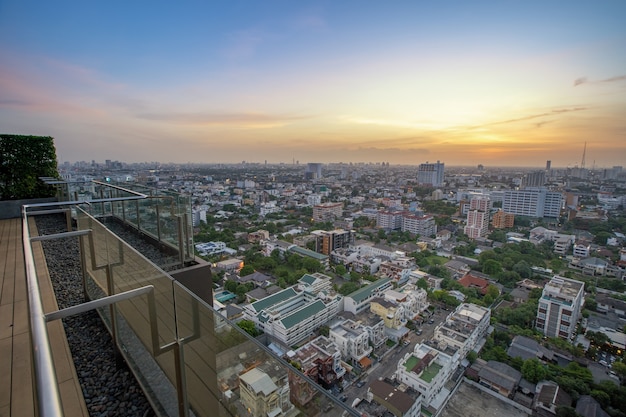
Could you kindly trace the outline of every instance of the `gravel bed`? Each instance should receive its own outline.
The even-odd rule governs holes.
[[[115,351],[110,335],[95,310],[63,319],[63,323],[81,387],[90,416],[155,416],[154,412],[130,370]],[[51,279],[55,292],[59,309],[83,303],[78,238],[46,240],[41,242],[44,250]],[[63,216],[49,215],[36,217],[36,222],[41,235],[65,231],[66,224]]]

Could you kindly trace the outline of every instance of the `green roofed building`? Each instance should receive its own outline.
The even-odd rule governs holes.
[[[317,328],[328,323],[340,310],[343,298],[340,294],[335,294],[331,286],[323,285],[324,291],[311,291],[311,287],[330,279],[322,274],[306,274],[299,281],[299,287],[290,287],[280,292],[250,304],[244,306],[244,314],[246,318],[254,322],[257,328],[273,338],[277,342],[287,347],[296,345],[312,335]]]
[[[392,286],[392,278],[382,278],[364,287],[357,290],[345,297],[344,302],[344,310],[354,314],[358,314],[362,311],[369,308],[370,301],[375,298],[381,296],[384,291]]]

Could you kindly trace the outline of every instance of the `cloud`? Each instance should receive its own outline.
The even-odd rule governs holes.
[[[574,107],[568,108],[554,109],[550,111],[541,113],[533,114],[526,116],[483,124],[474,126],[467,127],[467,129],[477,129],[489,126],[492,126],[508,124],[517,123],[544,117],[553,116],[566,113],[583,111],[590,109],[587,107]],[[538,127],[546,122],[541,122],[537,124],[537,128]]]
[[[271,115],[259,113],[202,113],[198,112],[182,113],[147,113],[137,114],[138,118],[142,119],[167,122],[179,124],[184,124],[210,126],[226,126],[245,129],[250,128],[267,128],[283,126],[292,122],[309,118],[309,116],[301,116]]]
[[[614,82],[625,81],[626,79],[626,75],[618,75],[620,76],[616,76],[600,80],[592,81],[590,81],[587,77],[583,77],[577,78],[574,82],[574,87],[584,84],[589,84],[609,83]]]

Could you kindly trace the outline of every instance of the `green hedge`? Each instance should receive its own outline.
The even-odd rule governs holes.
[[[56,152],[53,138],[48,136],[35,136],[0,134],[0,200],[13,200],[50,197],[54,196],[55,191],[54,187],[45,184],[38,178],[43,177],[51,177],[58,178]]]

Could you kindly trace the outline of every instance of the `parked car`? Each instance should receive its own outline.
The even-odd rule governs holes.
[[[360,381],[355,385],[359,388],[363,387],[365,385],[365,381]]]
[[[422,329],[418,329],[417,331],[416,329],[416,334],[419,335],[421,335],[423,333]]]

